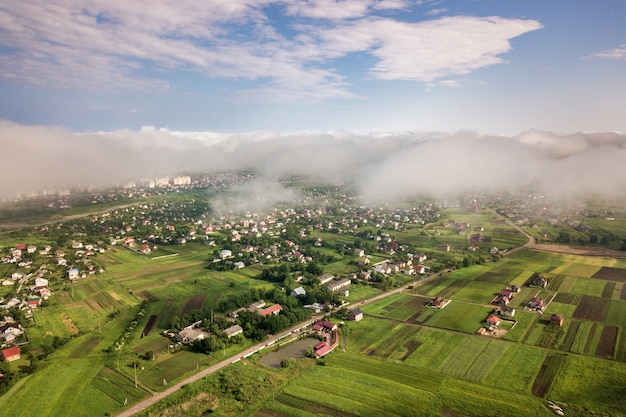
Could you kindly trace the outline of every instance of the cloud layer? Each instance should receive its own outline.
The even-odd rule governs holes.
[[[185,171],[221,171],[239,169],[255,169],[267,180],[284,175],[305,175],[318,180],[355,184],[367,198],[388,200],[417,194],[446,195],[459,193],[508,190],[529,185],[548,193],[582,197],[594,195],[623,196],[626,191],[626,178],[623,174],[626,157],[626,135],[617,133],[583,133],[561,134],[533,131],[504,136],[465,131],[454,133],[420,132],[366,133],[333,132],[307,133],[242,133],[182,132],[146,127],[138,131],[124,130],[109,132],[75,132],[60,128],[21,125],[6,121],[0,123],[0,137],[5,138],[0,166],[0,188],[4,194],[77,184],[109,185],[126,181]],[[262,204],[262,196],[253,193],[276,194],[276,190],[263,183],[242,191]]]
[[[344,74],[336,68],[338,60],[357,54],[367,54],[374,59],[361,69],[368,77],[384,80],[406,80],[430,82],[504,62],[500,56],[511,49],[511,39],[542,27],[538,21],[530,20],[467,16],[429,17],[425,20],[417,20],[413,2],[401,0],[212,0],[187,2],[183,5],[170,0],[121,2],[97,0],[86,3],[74,0],[52,3],[42,0],[10,2],[0,7],[0,63],[3,70],[0,75],[6,82],[49,89],[73,89],[95,91],[156,91],[173,88],[169,76],[180,71],[192,73],[211,79],[247,80],[253,83],[239,98],[309,99],[358,98]]]

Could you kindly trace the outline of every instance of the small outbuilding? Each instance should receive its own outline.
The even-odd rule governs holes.
[[[550,324],[554,326],[562,327],[564,321],[564,317],[562,315],[558,314],[553,314],[550,319]]]
[[[359,308],[355,308],[357,309],[350,310],[348,314],[348,318],[349,320],[357,322],[362,320],[363,318],[363,313],[361,309]]]

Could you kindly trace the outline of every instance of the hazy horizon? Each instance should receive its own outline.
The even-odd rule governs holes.
[[[0,120],[0,137],[9,138],[3,148],[3,162],[0,166],[1,189],[6,193],[83,184],[107,186],[140,179],[193,171],[212,172],[235,170],[255,170],[265,182],[286,175],[302,175],[316,180],[355,184],[365,199],[386,200],[419,194],[448,195],[470,192],[494,192],[531,186],[541,192],[572,197],[622,195],[626,190],[626,177],[619,175],[626,160],[626,134],[613,132],[573,133],[558,133],[533,130],[507,135],[488,134],[470,131],[448,132],[416,132],[360,133],[340,131],[330,132],[249,132],[242,133],[185,132],[147,127],[134,131],[128,129],[108,132],[77,132],[60,127],[28,126]],[[271,186],[267,192],[280,192]]]

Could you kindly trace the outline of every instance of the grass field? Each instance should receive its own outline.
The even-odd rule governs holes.
[[[454,330],[467,333],[474,333],[480,327],[487,316],[494,308],[489,307],[485,307],[478,305],[452,301],[444,308],[438,312],[426,322],[427,325],[440,328]]]

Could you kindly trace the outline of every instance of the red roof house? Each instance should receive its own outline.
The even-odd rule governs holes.
[[[485,322],[490,325],[497,326],[500,324],[501,320],[501,319],[494,315],[489,315],[485,321]]]
[[[275,304],[271,306],[259,311],[259,314],[264,317],[265,317],[271,314],[276,315],[278,315],[282,310],[282,306],[279,304]]]
[[[20,359],[20,349],[18,346],[14,346],[3,350],[1,351],[4,360],[7,362],[15,361]]]

